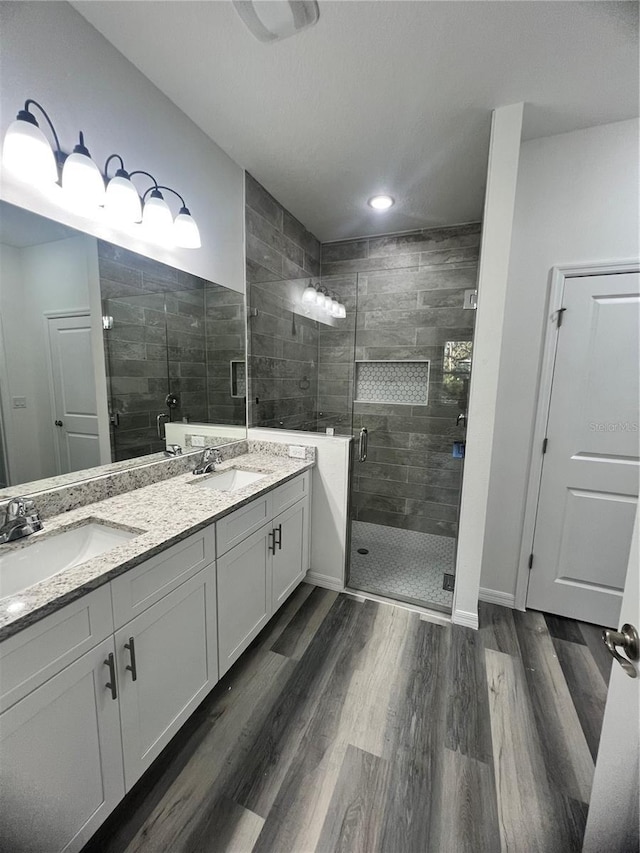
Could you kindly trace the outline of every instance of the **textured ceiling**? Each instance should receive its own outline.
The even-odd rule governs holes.
[[[497,106],[526,101],[524,138],[545,136],[638,115],[637,3],[492,1],[407,3],[402,0],[351,1],[321,0],[318,25],[283,42],[264,44],[251,37],[229,2],[153,2],[73,2],[75,7],[198,125],[323,241],[477,220],[482,212],[491,110]],[[398,204],[386,214],[375,214],[366,207],[367,197],[382,190],[394,195]]]

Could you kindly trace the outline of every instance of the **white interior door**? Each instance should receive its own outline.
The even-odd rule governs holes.
[[[584,841],[583,853],[629,853],[640,849],[639,807],[639,773],[640,751],[639,739],[640,717],[640,677],[631,678],[618,663],[614,661],[612,671],[596,765]],[[625,622],[640,629],[640,541],[639,520],[637,515],[620,618],[620,628]],[[637,660],[633,668],[640,674]]]
[[[639,474],[639,335],[640,285],[638,273],[568,277],[564,284],[562,323],[558,330],[555,363],[547,429],[547,448],[544,456],[533,547],[533,560],[526,606],[610,627],[617,627],[637,502]]]
[[[81,316],[48,318],[49,342],[53,385],[52,389],[54,441],[59,462],[59,474],[100,465],[100,453],[98,433],[98,420],[90,318],[88,314]]]

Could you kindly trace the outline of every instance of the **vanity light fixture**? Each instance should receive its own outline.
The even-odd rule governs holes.
[[[140,197],[136,188],[131,180],[129,173],[124,169],[124,162],[121,156],[113,153],[105,162],[104,172],[107,183],[104,205],[105,210],[111,219],[132,224],[142,222],[142,205]],[[108,178],[108,173],[110,162],[115,159],[119,160],[120,166],[112,178]]]
[[[316,287],[310,282],[305,289],[302,296],[302,303],[320,310],[326,312],[326,314],[336,319],[342,319],[346,318],[346,308],[338,299],[335,295],[330,294],[324,287]]]
[[[103,208],[112,224],[126,228],[139,224],[141,237],[183,248],[200,248],[202,244],[198,227],[182,196],[170,187],[160,186],[155,178],[147,172],[140,170],[129,173],[125,170],[123,158],[118,154],[113,154],[107,159],[103,174],[92,159],[81,131],[78,142],[70,156],[62,151],[56,130],[48,114],[40,104],[32,99],[27,99],[23,108],[8,128],[3,144],[2,159],[4,169],[19,180],[45,190],[48,185],[59,184],[64,192],[62,196],[78,212],[85,216],[91,216],[93,211]],[[53,150],[32,112],[34,106],[43,114],[56,146]],[[141,197],[131,179],[135,174],[142,174],[150,178],[153,185]],[[175,219],[161,190],[171,192],[180,200],[181,206]],[[113,176],[109,178],[109,166],[113,159],[119,161],[119,167]]]
[[[302,301],[305,304],[315,304],[317,292],[315,286],[311,283],[309,283],[303,292]]]
[[[391,208],[395,204],[395,200],[391,196],[384,194],[377,195],[370,198],[367,203],[373,209],[379,212],[385,211]]]
[[[105,200],[105,187],[102,175],[98,167],[91,158],[90,153],[84,143],[84,134],[80,130],[78,143],[74,148],[72,154],[65,158],[62,170],[61,184],[64,193],[78,212],[90,211],[103,205]]]
[[[23,109],[19,111],[15,119],[9,126],[5,136],[2,154],[3,164],[6,170],[20,180],[36,186],[58,183],[58,167],[64,157],[62,153],[56,131],[48,115],[42,106],[32,99],[26,99]],[[35,106],[43,115],[52,133],[56,147],[54,152],[30,109]]]

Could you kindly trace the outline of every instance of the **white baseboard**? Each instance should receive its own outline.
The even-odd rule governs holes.
[[[320,587],[340,592],[345,589],[343,582],[337,578],[309,570],[304,578],[307,582]]]
[[[479,590],[479,599],[483,601],[515,609],[515,595],[496,590],[481,587]]]
[[[452,618],[452,623],[459,625],[472,628],[477,630],[479,626],[478,617],[477,613],[459,610],[454,610]]]

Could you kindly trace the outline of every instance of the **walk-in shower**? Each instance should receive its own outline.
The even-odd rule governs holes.
[[[452,605],[469,380],[471,367],[480,225],[474,224],[322,245],[321,276],[281,278],[253,265],[248,281],[249,337],[249,425],[253,426],[335,433],[354,437],[350,481],[350,538],[347,583],[352,588],[450,612]],[[301,296],[309,282],[324,289],[346,306],[346,318],[337,321],[306,311]]]

